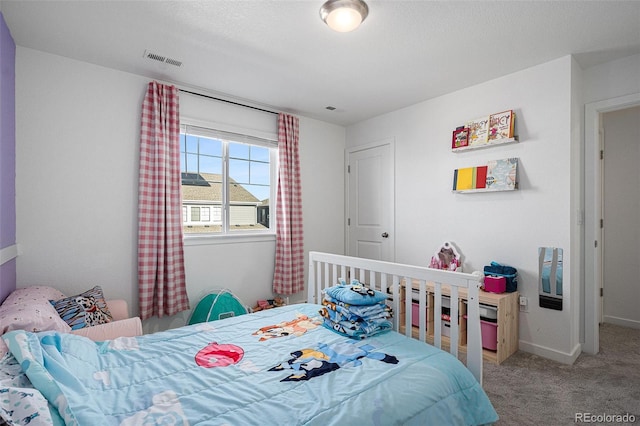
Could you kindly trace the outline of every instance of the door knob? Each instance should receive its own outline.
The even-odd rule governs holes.
[[[390,235],[386,232],[385,232],[380,235],[384,238],[388,238],[389,236]]]

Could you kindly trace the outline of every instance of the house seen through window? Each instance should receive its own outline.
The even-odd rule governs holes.
[[[182,125],[180,134],[182,193],[182,214],[184,234],[213,234],[269,232],[271,220],[269,206],[273,184],[277,142],[255,137],[199,127]]]

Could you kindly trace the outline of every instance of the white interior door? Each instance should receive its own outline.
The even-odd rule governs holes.
[[[348,184],[347,207],[347,239],[348,255],[379,260],[394,261],[395,256],[394,243],[394,152],[392,139],[378,143],[352,149],[347,152],[347,178]]]

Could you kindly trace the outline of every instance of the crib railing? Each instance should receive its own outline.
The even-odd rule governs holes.
[[[433,294],[433,312],[439,314],[442,310],[443,287],[450,297],[450,317],[456,320],[459,316],[459,307],[457,301],[462,290],[467,300],[466,323],[466,366],[482,385],[482,352],[479,303],[479,291],[484,276],[480,273],[467,273],[439,270],[425,267],[318,252],[309,252],[309,259],[307,299],[309,303],[320,303],[323,296],[323,290],[336,284],[341,277],[348,282],[353,278],[374,289],[388,294],[394,314],[394,330],[427,343],[427,303],[429,292]],[[458,358],[460,330],[457,320],[450,321],[449,352]],[[433,322],[433,345],[442,349],[442,322],[437,320]],[[412,307],[416,300],[418,313],[417,327],[413,325]]]

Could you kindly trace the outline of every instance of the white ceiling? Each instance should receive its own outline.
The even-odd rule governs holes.
[[[574,55],[583,68],[621,57],[640,53],[640,1],[368,1],[370,15],[360,28],[350,33],[333,33],[319,18],[319,9],[324,0],[94,1],[2,1],[0,7],[17,45],[174,83],[181,86],[241,100],[251,104],[302,115],[342,125],[347,125],[570,54]],[[145,49],[184,62],[180,68],[143,58]],[[335,106],[335,111],[325,110],[326,106]]]

